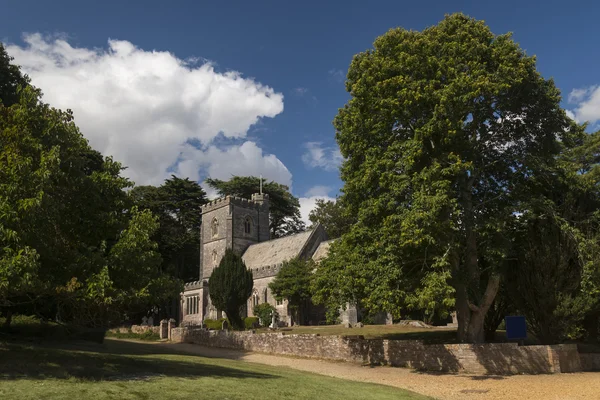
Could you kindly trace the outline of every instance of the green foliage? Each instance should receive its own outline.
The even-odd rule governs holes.
[[[245,329],[248,330],[252,329],[257,325],[259,324],[259,318],[257,317],[246,317],[244,320]]]
[[[278,319],[278,315],[275,307],[268,303],[261,303],[263,304],[256,305],[253,310],[254,315],[258,317],[260,324],[264,327],[269,327],[272,322],[273,313],[276,317],[276,321]]]
[[[241,317],[241,312],[252,292],[253,286],[253,281],[252,272],[246,268],[246,266],[241,257],[235,253],[232,249],[227,249],[218,266],[213,271],[209,279],[209,293],[213,306],[220,310],[225,312],[234,329],[239,330],[244,330],[244,323]]]
[[[299,200],[291,194],[287,186],[271,181],[269,182],[263,182],[263,193],[269,194],[270,210],[270,229],[272,238],[282,237],[303,231],[305,230],[305,225],[301,218]],[[252,194],[259,193],[260,187],[260,178],[252,176],[233,176],[230,180],[226,181],[209,178],[205,182],[218,192],[220,196],[235,196],[250,199]]]
[[[6,107],[9,107],[14,104],[19,102],[19,89],[23,89],[29,86],[30,80],[27,75],[22,74],[19,66],[12,64],[13,58],[7,54],[3,44],[0,42],[0,103]]]
[[[525,190],[527,182],[555,163],[564,146],[570,145],[581,132],[560,107],[560,93],[551,80],[546,80],[536,71],[535,58],[526,55],[508,34],[495,36],[484,23],[458,13],[421,32],[396,28],[377,38],[372,49],[355,56],[348,71],[346,87],[352,98],[335,118],[336,136],[344,161],[340,172],[344,185],[342,198],[349,214],[357,216],[357,222],[343,238],[332,245],[332,254],[317,272],[315,300],[334,306],[355,300],[371,312],[389,311],[398,319],[403,309],[423,307],[431,312],[445,313],[452,305],[453,295],[459,319],[459,337],[461,341],[479,342],[484,340],[483,321],[500,285],[500,275],[512,243],[507,234],[530,193]]]
[[[206,194],[197,182],[192,182],[188,178],[183,179],[172,176],[159,187],[149,186],[137,186],[131,190],[130,195],[136,205],[141,209],[151,210],[159,219],[160,226],[153,238],[158,244],[158,250],[163,258],[161,269],[174,277],[186,281],[199,280],[200,243],[198,239],[200,232],[201,216],[200,207],[207,202]]]
[[[329,238],[338,238],[349,231],[351,226],[356,222],[356,218],[348,213],[341,199],[336,199],[336,201],[326,201],[323,199],[316,199],[315,208],[309,212],[309,219],[312,225],[321,224],[324,228]]]
[[[216,320],[210,319],[206,319],[205,318],[204,323],[208,329],[213,330],[222,330],[223,322],[227,320],[229,324],[228,320],[224,318],[221,318]]]
[[[311,296],[311,281],[313,273],[316,267],[314,262],[311,259],[307,260],[298,258],[294,258],[284,263],[274,279],[269,286],[275,298],[280,301],[286,299],[288,300],[288,308],[292,311],[295,323],[301,323],[301,313],[303,306]]]
[[[19,96],[9,108],[7,101],[0,105],[0,311],[10,323],[10,316],[26,308],[66,323],[77,323],[86,326],[103,326],[127,317],[128,313],[152,306],[166,295],[171,296],[181,290],[181,282],[164,275],[160,270],[160,257],[152,237],[159,224],[149,211],[139,212],[133,207],[126,191],[133,183],[120,175],[123,168],[120,164],[92,149],[75,124],[71,112],[54,109],[40,100],[40,91],[28,85],[15,92],[14,88],[23,87],[17,67],[2,66],[0,76],[2,89]],[[2,49],[2,63],[7,60]]]
[[[150,330],[149,330],[140,334],[131,332],[131,331],[125,333],[108,331],[106,333],[106,337],[111,337],[119,339],[133,339],[145,341],[156,341],[160,340],[160,335]]]

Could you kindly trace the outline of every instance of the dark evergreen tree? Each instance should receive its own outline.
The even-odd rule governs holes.
[[[210,296],[212,303],[217,309],[225,312],[233,328],[237,330],[243,330],[245,327],[241,312],[252,292],[253,288],[253,279],[252,272],[246,268],[246,266],[241,257],[235,253],[232,249],[227,249],[218,267],[214,269],[209,280]]]

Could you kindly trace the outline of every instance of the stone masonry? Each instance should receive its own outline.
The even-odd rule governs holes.
[[[421,341],[372,339],[368,340],[360,336],[351,337],[265,333],[217,331],[210,331],[196,327],[180,327],[172,330],[171,341],[197,344],[212,347],[225,348],[307,358],[314,358],[365,364],[385,364],[398,367],[407,367],[422,370],[462,373],[504,375],[517,374],[531,374],[573,372],[600,368],[600,354],[579,354],[576,345],[530,346],[519,346],[515,343],[487,344],[436,344],[426,345]]]

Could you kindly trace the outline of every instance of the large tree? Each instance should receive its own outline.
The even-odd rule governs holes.
[[[30,81],[26,74],[22,73],[19,66],[12,63],[13,58],[8,55],[2,43],[0,41],[0,102],[6,107],[13,105],[19,101],[18,89],[23,89],[28,86]]]
[[[315,206],[309,213],[309,220],[314,226],[318,223],[323,226],[329,238],[338,238],[349,231],[352,224],[356,222],[356,218],[348,213],[340,198],[334,201],[322,199],[316,199]]]
[[[288,307],[292,313],[293,323],[300,324],[302,320],[303,309],[306,302],[311,296],[311,284],[312,274],[315,268],[315,264],[311,259],[307,260],[298,258],[294,258],[283,263],[281,268],[274,279],[269,285],[274,297],[279,301],[288,300]]]
[[[199,280],[199,258],[200,246],[199,241],[201,217],[201,206],[207,203],[206,194],[197,182],[172,176],[159,187],[149,186],[137,186],[131,190],[130,194],[134,202],[139,208],[151,210],[159,219],[160,226],[157,230],[154,238],[158,244],[158,248],[163,260],[162,269],[177,278],[187,281]]]
[[[240,256],[235,253],[232,249],[227,249],[219,264],[213,271],[209,279],[209,293],[213,306],[217,309],[225,312],[233,328],[237,330],[244,330],[245,325],[241,315],[243,307],[247,304],[247,300],[251,296],[253,288],[253,278],[251,270],[247,269],[245,264]]]
[[[455,14],[420,32],[396,27],[375,40],[374,48],[354,56],[347,75],[346,87],[352,98],[335,118],[336,137],[345,161],[340,172],[344,182],[343,199],[359,221],[340,242],[333,245],[333,270],[341,282],[330,295],[345,301],[357,296],[368,309],[392,312],[397,318],[404,306],[434,305],[432,309],[450,307],[453,293],[459,321],[458,336],[461,341],[480,342],[484,340],[484,318],[500,286],[500,271],[511,243],[504,233],[514,220],[526,193],[519,189],[545,165],[554,163],[563,143],[569,143],[569,136],[580,131],[559,107],[560,95],[552,80],[546,80],[537,72],[534,57],[527,56],[509,34],[494,35],[484,23],[460,14]]]
[[[303,231],[305,230],[305,225],[301,218],[299,200],[290,193],[289,188],[285,185],[271,181],[267,182],[263,181],[262,186],[263,192],[269,195],[270,207],[270,229],[272,238],[282,237]],[[252,194],[259,193],[261,183],[261,178],[253,176],[234,176],[227,181],[209,178],[205,181],[209,186],[216,190],[220,196],[236,196],[250,199]]]
[[[37,310],[44,309],[47,317],[55,317],[60,310],[62,320],[77,315],[78,310],[89,309],[89,315],[100,316],[101,312],[95,307],[117,298],[130,298],[133,292],[146,303],[137,306],[152,306],[154,301],[148,293],[158,294],[156,287],[162,285],[166,292],[180,285],[179,281],[166,279],[149,259],[142,257],[141,247],[151,252],[152,241],[147,241],[146,235],[136,234],[132,236],[131,232],[154,231],[150,213],[137,218],[125,189],[131,186],[131,182],[120,175],[123,168],[120,164],[92,149],[73,121],[72,112],[55,109],[42,102],[40,91],[28,85],[23,86],[17,69],[1,64],[0,68],[9,72],[0,74],[2,90],[16,96],[9,107],[4,101],[0,105],[0,250],[0,312],[8,317],[25,303],[33,304]],[[125,307],[112,307],[122,318],[128,314],[127,302],[120,302]],[[95,290],[104,286],[115,289],[104,299],[105,290]],[[130,261],[119,268],[118,259]],[[93,324],[110,322],[95,318]]]

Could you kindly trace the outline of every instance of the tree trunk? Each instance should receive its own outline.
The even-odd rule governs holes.
[[[465,176],[461,192],[461,203],[464,215],[463,221],[465,232],[465,243],[463,261],[462,266],[458,262],[457,269],[456,301],[458,324],[457,336],[460,342],[481,343],[485,341],[484,327],[485,315],[492,304],[498,291],[500,283],[500,276],[492,273],[488,279],[486,290],[477,305],[470,298],[475,293],[477,297],[480,293],[481,275],[478,257],[478,249],[475,214],[472,197],[472,192],[475,179],[475,174],[471,171],[470,175]]]
[[[468,298],[466,287],[463,283],[460,291],[457,287],[457,296],[456,300],[458,323],[458,338],[460,342],[473,343],[481,343],[485,342],[485,338],[484,323],[486,314],[492,304],[500,285],[500,276],[496,274],[492,274],[488,280],[486,290],[479,305],[472,303]]]

